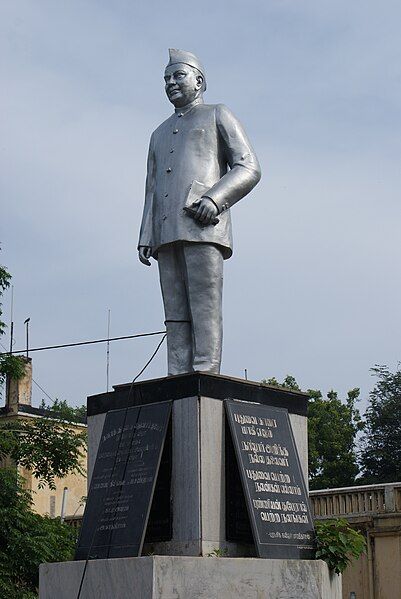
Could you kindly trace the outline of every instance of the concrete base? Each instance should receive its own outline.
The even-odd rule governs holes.
[[[296,560],[277,560],[242,558],[227,558],[152,556],[146,557],[102,560],[95,560],[88,563],[80,599],[299,599],[341,599],[341,577],[336,575],[331,576],[326,564],[322,561]],[[77,599],[85,562],[65,562],[40,565],[40,599]]]

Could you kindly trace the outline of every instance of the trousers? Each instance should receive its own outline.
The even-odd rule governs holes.
[[[218,246],[207,243],[176,242],[162,246],[158,252],[158,261],[160,281],[164,306],[167,335],[168,375],[172,375],[198,371],[220,373],[222,349],[222,299],[223,277],[223,255]]]

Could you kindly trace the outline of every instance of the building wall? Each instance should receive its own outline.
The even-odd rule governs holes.
[[[62,502],[64,488],[67,488],[66,504],[64,516],[82,515],[84,510],[84,502],[81,500],[87,496],[87,480],[86,476],[87,464],[87,452],[85,451],[80,463],[84,474],[70,474],[63,478],[55,478],[56,489],[52,490],[47,485],[43,488],[39,488],[39,481],[32,476],[27,470],[21,468],[21,473],[27,482],[27,486],[32,492],[33,505],[32,509],[41,515],[49,515],[52,517],[60,517],[61,514]],[[73,429],[77,434],[87,427],[81,426],[74,426]]]
[[[32,509],[41,515],[49,515],[52,517],[60,517],[61,511],[63,491],[66,486],[68,490],[65,511],[65,516],[82,515],[84,510],[82,498],[87,496],[87,480],[86,476],[87,466],[87,452],[85,451],[81,461],[81,466],[84,474],[71,474],[61,479],[55,478],[56,490],[54,491],[47,486],[40,488],[37,480],[32,476],[31,472],[23,468],[18,468],[19,473],[25,481],[25,485],[27,489],[32,491],[32,498],[33,502]],[[34,418],[26,414],[12,414],[3,417],[9,421]],[[0,467],[12,467],[16,465],[7,458],[0,461]],[[85,425],[74,425],[71,427],[77,434],[87,429]]]
[[[401,538],[400,534],[401,524],[401,516],[397,519],[394,519],[394,525],[398,527],[398,531],[393,528],[387,532],[379,533],[374,537],[374,571],[375,597],[382,599],[392,599],[401,597]]]
[[[352,596],[351,593],[355,593],[355,599],[370,599],[369,590],[369,573],[368,558],[365,553],[359,560],[354,560],[342,575],[342,581],[343,599],[348,599]]]
[[[353,596],[357,599],[401,599],[401,482],[380,485],[316,491],[310,493],[316,519],[346,518],[355,529],[359,530],[365,535],[367,542],[367,552],[359,559],[354,561],[345,571],[342,578],[343,592],[343,599],[349,599]]]
[[[86,497],[87,493],[87,488],[86,476],[71,474],[61,479],[55,478],[56,490],[52,490],[47,487],[39,489],[37,480],[30,475],[30,489],[32,490],[33,504],[33,510],[42,515],[49,515],[52,517],[60,517],[61,513],[63,492],[65,487],[68,489],[66,499],[65,516],[73,516],[82,515],[84,510],[82,499]],[[23,477],[28,479],[28,473],[22,473]]]

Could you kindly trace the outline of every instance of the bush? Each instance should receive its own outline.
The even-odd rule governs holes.
[[[351,528],[348,522],[344,519],[335,519],[315,522],[317,548],[315,558],[325,560],[330,569],[338,574],[342,573],[346,568],[354,559],[358,559],[365,551],[366,547],[366,542],[364,536],[359,532]]]
[[[9,599],[36,599],[39,580],[39,564],[46,562],[64,561],[72,559],[76,541],[76,532],[73,528],[61,523],[60,519],[53,519],[35,514],[31,509],[32,500],[29,492],[24,489],[23,482],[13,469],[2,469],[0,475],[0,596]]]

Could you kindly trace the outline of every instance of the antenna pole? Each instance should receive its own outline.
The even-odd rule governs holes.
[[[29,327],[30,317],[28,317],[24,322],[24,323],[26,326],[26,357],[28,360],[29,354]]]
[[[10,332],[10,354],[11,354],[13,347],[13,335],[14,327],[13,316],[14,296],[14,287],[12,284],[11,289],[11,313]]]
[[[109,380],[110,358],[110,319],[111,311],[112,310],[108,309],[107,328],[107,339],[106,360],[106,391],[108,394],[109,390]]]

